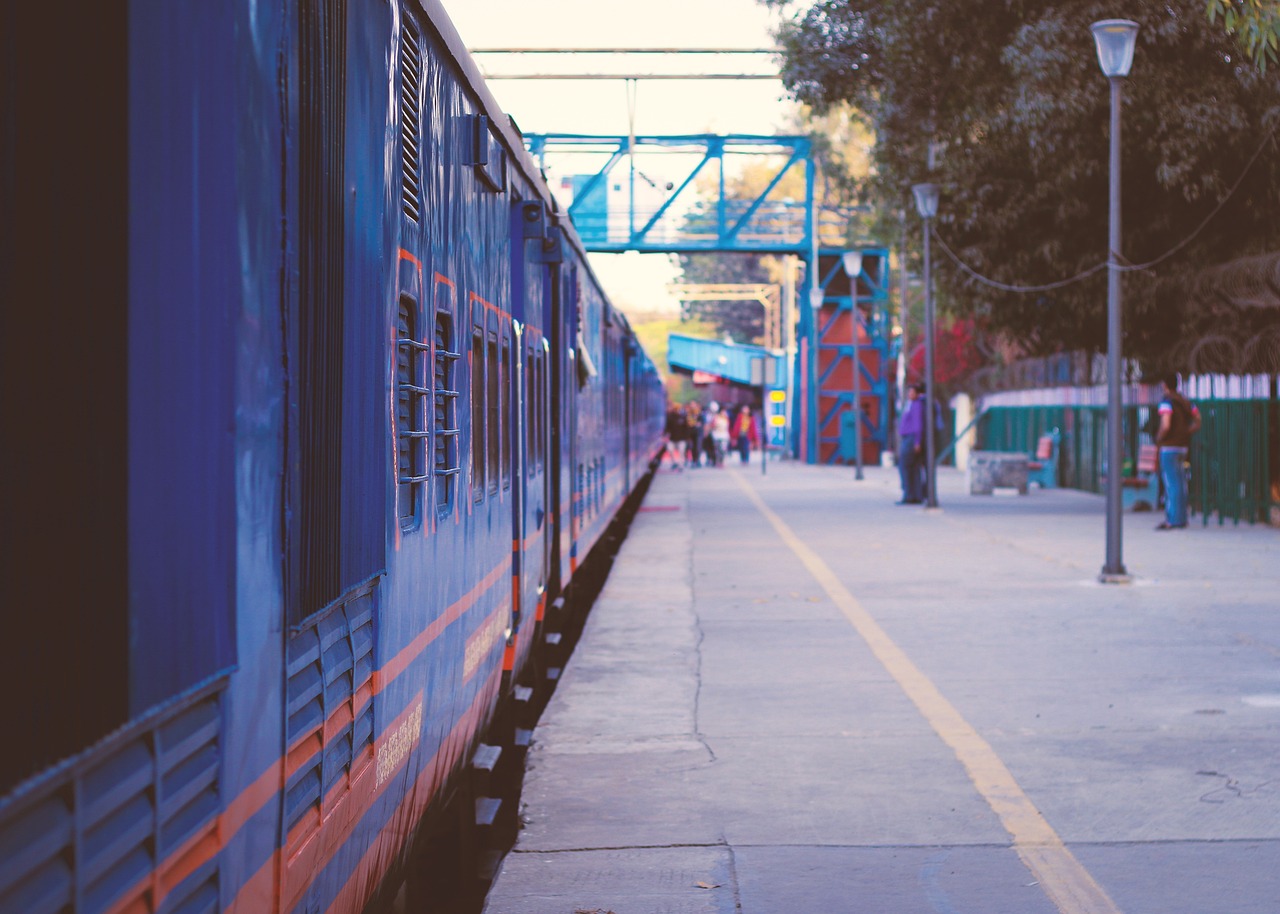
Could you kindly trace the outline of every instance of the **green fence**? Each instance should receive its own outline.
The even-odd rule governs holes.
[[[1280,427],[1280,403],[1270,400],[1199,400],[1202,427],[1194,437],[1190,453],[1191,473],[1189,489],[1189,508],[1207,524],[1212,515],[1220,521],[1268,522],[1272,507],[1280,504],[1275,487],[1280,485],[1280,447],[1276,440]],[[1061,434],[1058,481],[1061,486],[1100,493],[1105,475],[1106,406],[1019,406],[993,407],[984,412],[977,426],[978,449],[1034,452],[1039,437],[1056,428]],[[1155,406],[1125,406],[1123,421],[1125,474],[1133,472],[1139,445],[1153,440]]]

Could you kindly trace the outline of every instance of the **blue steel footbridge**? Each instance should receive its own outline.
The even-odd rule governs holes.
[[[546,175],[588,251],[606,253],[762,253],[797,257],[804,265],[803,291],[783,300],[776,339],[782,340],[777,388],[785,391],[791,449],[806,462],[854,462],[856,441],[861,440],[864,460],[876,461],[887,444],[895,392],[889,366],[898,351],[889,313],[889,251],[862,245],[862,269],[852,280],[840,267],[858,212],[852,207],[823,206],[817,199],[818,174],[811,137],[701,134],[670,136],[560,134],[538,133],[525,135],[526,144]],[[672,368],[710,373],[743,384],[720,369],[752,347],[686,346],[673,338]],[[749,168],[750,182],[737,178]]]

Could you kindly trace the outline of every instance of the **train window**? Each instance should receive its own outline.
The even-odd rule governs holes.
[[[529,391],[530,423],[529,470],[531,476],[540,471],[542,460],[541,445],[543,435],[541,409],[541,380],[542,368],[540,358],[540,351],[536,348],[531,348],[530,357],[530,382]]]
[[[514,439],[512,432],[512,387],[513,381],[511,357],[512,351],[510,331],[505,330],[502,341],[500,381],[499,389],[501,402],[500,426],[503,431],[503,445],[501,449],[501,477],[503,490],[510,489],[513,459]]]
[[[402,296],[399,303],[397,353],[397,438],[398,460],[398,513],[402,527],[411,529],[420,519],[423,488],[428,478],[426,459],[427,436],[425,399],[431,392],[425,385],[425,365],[428,346],[418,339],[419,311],[417,302],[411,296]]]
[[[483,329],[477,325],[473,333],[471,359],[471,398],[472,402],[471,421],[472,455],[471,480],[474,500],[478,503],[484,499],[485,435],[484,340]]]
[[[496,495],[499,485],[500,411],[500,392],[498,356],[498,344],[495,332],[490,334],[488,341],[486,375],[487,387],[486,398],[488,410],[487,443],[487,478],[489,491]]]
[[[526,352],[525,388],[526,392],[525,403],[527,415],[527,420],[524,424],[526,428],[526,464],[528,477],[533,478],[536,472],[536,466],[539,437],[538,418],[538,409],[537,364],[535,348],[531,344]]]
[[[457,479],[460,473],[456,365],[461,356],[454,348],[454,327],[452,315],[441,308],[438,294],[434,342],[434,430],[433,471],[435,475],[435,503],[438,516],[444,517],[453,511]],[[448,291],[448,287],[442,284],[436,289]]]
[[[545,340],[537,358],[538,372],[538,381],[537,385],[538,397],[538,418],[539,432],[537,454],[538,471],[545,471],[547,453],[550,438],[549,425],[549,394],[548,361]]]

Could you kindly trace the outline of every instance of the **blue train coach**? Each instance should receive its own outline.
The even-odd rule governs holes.
[[[0,757],[0,912],[357,912],[393,893],[423,825],[466,794],[465,763],[537,665],[537,634],[566,601],[614,516],[641,485],[661,446],[663,392],[653,366],[590,272],[581,245],[435,0],[293,0],[225,2],[109,0],[92,4],[7,3],[0,15],[3,68],[3,446],[5,739]]]

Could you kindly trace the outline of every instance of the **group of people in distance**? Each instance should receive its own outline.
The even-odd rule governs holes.
[[[696,402],[691,402],[684,407],[672,406],[668,411],[666,419],[667,446],[662,461],[670,459],[677,472],[685,467],[721,466],[731,448],[736,449],[743,464],[749,463],[752,449],[759,446],[760,437],[755,412],[746,404],[730,412],[713,400],[704,409]]]
[[[704,408],[696,402],[669,408],[666,418],[667,445],[661,461],[670,460],[674,469],[721,466],[731,448],[736,449],[743,464],[748,463],[752,449],[760,446],[760,431],[755,412],[746,404],[730,412],[713,400]],[[1159,449],[1159,470],[1164,496],[1165,520],[1157,527],[1160,531],[1187,527],[1188,494],[1186,466],[1191,437],[1200,427],[1200,416],[1196,406],[1178,391],[1179,377],[1175,372],[1162,376],[1162,395],[1148,431]],[[906,400],[898,425],[899,445],[896,457],[902,490],[900,505],[923,505],[927,496],[925,385],[916,383],[907,387]],[[935,398],[933,422],[939,436],[944,428],[941,408]]]

